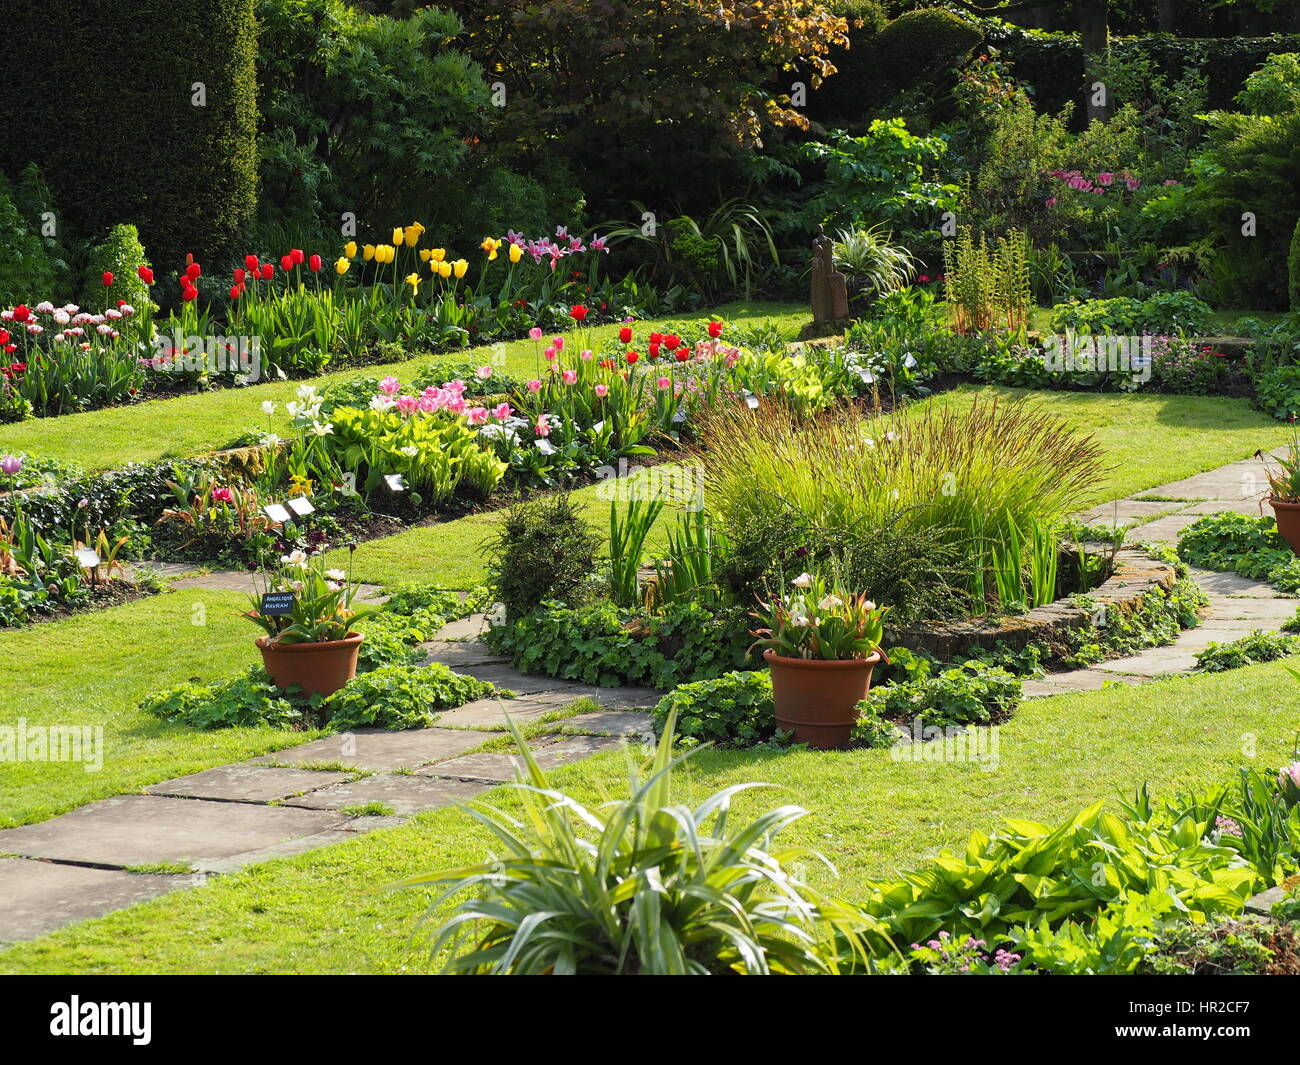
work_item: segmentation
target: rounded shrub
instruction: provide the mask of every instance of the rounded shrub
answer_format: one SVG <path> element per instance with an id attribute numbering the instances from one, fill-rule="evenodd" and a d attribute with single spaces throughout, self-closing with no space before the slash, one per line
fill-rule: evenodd
<path id="1" fill-rule="evenodd" d="M 54 278 L 54 270 L 39 233 L 33 229 L 16 204 L 9 183 L 0 176 L 0 303 L 9 306 L 25 301 L 29 302 L 50 297 Z"/>
<path id="2" fill-rule="evenodd" d="M 950 11 L 939 8 L 927 8 L 906 13 L 891 22 L 876 36 L 870 58 L 881 93 L 918 87 L 930 80 L 942 77 L 981 43 L 984 34 L 975 24 Z"/>
<path id="3" fill-rule="evenodd" d="M 150 265 L 136 226 L 119 222 L 111 228 L 106 239 L 91 250 L 79 302 L 87 310 L 93 312 L 116 306 L 120 299 L 137 308 L 141 308 L 147 296 L 147 287 L 136 272 L 141 265 Z M 105 286 L 104 281 L 107 274 L 112 274 L 112 284 Z"/>
<path id="4" fill-rule="evenodd" d="M 132 221 L 160 264 L 177 265 L 186 252 L 208 258 L 231 247 L 253 214 L 258 166 L 254 0 L 140 0 L 128 5 L 87 5 L 77 0 L 49 0 L 43 4 L 19 5 L 6 16 L 6 32 L 24 45 L 14 51 L 0 89 L 0 166 L 12 174 L 33 160 L 42 167 L 66 224 L 92 239 L 123 219 Z"/>

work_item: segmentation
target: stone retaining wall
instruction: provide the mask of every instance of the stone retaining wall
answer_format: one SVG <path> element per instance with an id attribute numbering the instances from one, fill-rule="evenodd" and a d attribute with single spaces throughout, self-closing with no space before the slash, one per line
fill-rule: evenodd
<path id="1" fill-rule="evenodd" d="M 1024 615 L 951 622 L 937 622 L 886 629 L 885 647 L 902 645 L 913 651 L 923 651 L 945 661 L 967 656 L 973 649 L 991 649 L 999 643 L 1018 651 L 1031 642 L 1060 643 L 1068 630 L 1086 628 L 1092 624 L 1091 614 L 1067 598 L 1031 610 Z M 1151 557 L 1144 550 L 1123 549 L 1115 554 L 1113 574 L 1089 594 L 1098 604 L 1117 606 L 1125 614 L 1136 610 L 1145 594 L 1153 588 L 1172 589 L 1176 579 L 1174 567 Z"/>

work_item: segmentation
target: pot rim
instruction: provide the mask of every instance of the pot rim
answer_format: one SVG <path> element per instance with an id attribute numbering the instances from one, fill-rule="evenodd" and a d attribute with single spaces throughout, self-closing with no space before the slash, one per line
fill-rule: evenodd
<path id="1" fill-rule="evenodd" d="M 767 649 L 763 651 L 763 659 L 770 664 L 779 664 L 787 668 L 807 668 L 811 669 L 826 668 L 836 668 L 845 669 L 867 667 L 873 667 L 882 661 L 883 657 L 879 649 L 866 658 L 839 660 L 811 659 L 795 658 L 778 655 L 771 649 Z"/>
<path id="2" fill-rule="evenodd" d="M 271 637 L 267 636 L 259 637 L 254 643 L 260 649 L 288 653 L 307 653 L 359 645 L 365 638 L 363 633 L 349 632 L 348 636 L 341 640 L 312 642 L 303 642 L 291 644 L 279 644 Z"/>
<path id="3" fill-rule="evenodd" d="M 1289 501 L 1270 495 L 1267 500 L 1270 506 L 1275 508 L 1292 509 L 1300 509 L 1300 501 Z"/>

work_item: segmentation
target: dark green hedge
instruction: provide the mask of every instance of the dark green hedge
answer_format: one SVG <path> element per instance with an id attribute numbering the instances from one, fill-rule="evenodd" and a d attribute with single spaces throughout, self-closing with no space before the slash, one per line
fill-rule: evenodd
<path id="1" fill-rule="evenodd" d="M 0 80 L 0 168 L 15 174 L 31 160 L 42 166 L 61 215 L 82 236 L 96 240 L 118 221 L 136 224 L 153 261 L 163 270 L 175 269 L 186 251 L 206 258 L 231 249 L 255 207 L 257 174 L 255 65 L 256 31 L 253 0 L 132 0 L 131 4 L 93 0 L 45 0 L 13 6 L 6 14 L 6 39 L 22 44 L 7 49 L 5 75 Z M 192 105 L 193 84 L 206 86 L 206 107 Z"/>
<path id="2" fill-rule="evenodd" d="M 1111 39 L 1111 48 L 1117 52 L 1133 51 L 1148 54 L 1169 82 L 1176 80 L 1189 66 L 1203 72 L 1208 78 L 1207 109 L 1233 109 L 1233 97 L 1241 90 L 1246 79 L 1270 54 L 1300 51 L 1300 34 L 1278 34 L 1265 37 L 1183 38 L 1161 35 Z M 999 50 L 1003 59 L 1013 63 L 1016 78 L 1033 86 L 1038 109 L 1056 112 L 1068 102 L 1074 102 L 1076 123 L 1084 114 L 1084 58 L 1077 36 L 1063 33 L 1036 33 L 1001 26 L 988 28 L 986 42 Z"/>
<path id="3" fill-rule="evenodd" d="M 873 43 L 889 21 L 884 5 L 878 0 L 833 0 L 828 6 L 833 13 L 849 21 L 849 49 L 835 49 L 830 58 L 838 70 L 812 93 L 807 110 L 812 117 L 820 121 L 832 118 L 859 118 L 874 102 L 865 96 L 875 62 Z"/>

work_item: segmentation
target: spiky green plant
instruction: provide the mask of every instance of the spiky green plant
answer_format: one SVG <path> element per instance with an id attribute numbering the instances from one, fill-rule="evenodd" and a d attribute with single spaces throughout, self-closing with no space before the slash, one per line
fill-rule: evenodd
<path id="1" fill-rule="evenodd" d="M 732 822 L 731 807 L 735 797 L 762 784 L 742 783 L 723 789 L 693 808 L 672 802 L 672 774 L 690 754 L 673 758 L 674 711 L 669 717 L 644 779 L 629 752 L 629 798 L 591 807 L 550 785 L 516 726 L 509 722 L 522 761 L 513 786 L 523 807 L 522 817 L 480 803 L 466 808 L 499 840 L 504 852 L 482 863 L 419 876 L 394 887 L 443 889 L 428 912 L 433 913 L 455 896 L 465 895 L 431 936 L 431 951 L 448 956 L 442 971 L 457 974 L 710 974 L 837 973 L 841 964 L 866 957 L 861 933 L 879 928 L 850 906 L 811 889 L 792 869 L 792 862 L 810 860 L 830 866 L 822 856 L 802 848 L 770 849 L 774 837 L 807 813 L 795 805 L 782 805 L 738 826 Z"/>
<path id="2" fill-rule="evenodd" d="M 836 267 L 845 273 L 854 293 L 870 301 L 911 283 L 917 275 L 917 260 L 906 248 L 892 243 L 892 235 L 879 224 L 870 228 L 839 231 L 832 248 Z"/>

